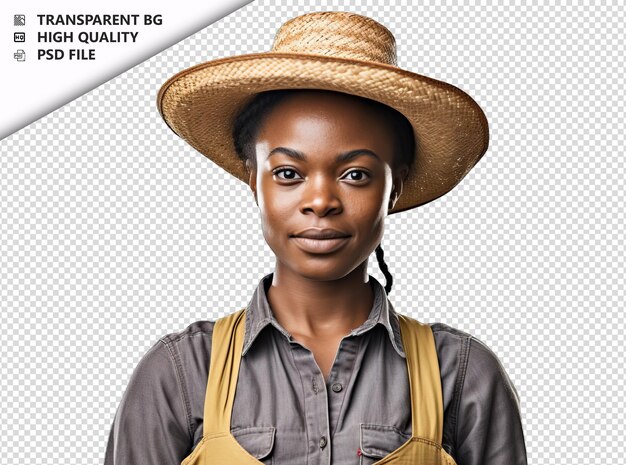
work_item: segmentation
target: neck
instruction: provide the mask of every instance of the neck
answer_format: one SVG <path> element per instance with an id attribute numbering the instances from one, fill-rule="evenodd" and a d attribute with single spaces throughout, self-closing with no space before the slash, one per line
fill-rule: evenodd
<path id="1" fill-rule="evenodd" d="M 308 338 L 337 337 L 345 335 L 362 324 L 368 317 L 373 305 L 374 294 L 369 282 L 367 260 L 346 276 L 336 280 L 322 281 L 305 277 L 277 264 L 271 285 L 267 293 L 268 302 L 278 323 L 294 337 L 299 336 Z"/>

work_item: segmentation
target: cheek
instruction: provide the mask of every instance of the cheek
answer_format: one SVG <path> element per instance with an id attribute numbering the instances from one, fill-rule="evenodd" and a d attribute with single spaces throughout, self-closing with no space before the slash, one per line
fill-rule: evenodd
<path id="1" fill-rule="evenodd" d="M 354 213 L 350 215 L 355 221 L 356 233 L 358 236 L 358 244 L 365 249 L 374 249 L 382 240 L 384 233 L 385 219 L 387 212 L 386 205 L 383 200 L 384 194 L 380 191 L 376 191 L 366 196 L 360 197 L 358 203 L 356 200 L 351 206 Z"/>
<path id="2" fill-rule="evenodd" d="M 291 197 L 280 194 L 277 190 L 267 186 L 259 185 L 257 196 L 261 217 L 263 233 L 268 244 L 278 241 L 282 241 L 287 235 L 294 231 L 289 231 L 285 228 L 289 223 L 289 219 L 293 214 L 294 208 L 298 208 Z"/>
<path id="3" fill-rule="evenodd" d="M 353 217 L 358 218 L 360 223 L 364 224 L 368 224 L 372 227 L 374 227 L 382 221 L 383 221 L 387 212 L 384 193 L 380 191 L 374 191 L 366 195 L 358 196 L 350 207 L 354 213 Z"/>

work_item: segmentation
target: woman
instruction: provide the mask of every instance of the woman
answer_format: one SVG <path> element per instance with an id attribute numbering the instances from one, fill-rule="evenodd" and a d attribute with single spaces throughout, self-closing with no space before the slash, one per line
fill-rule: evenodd
<path id="1" fill-rule="evenodd" d="M 337 464 L 526 464 L 526 455 L 517 394 L 496 356 L 476 338 L 443 324 L 426 325 L 396 312 L 388 298 L 393 283 L 380 247 L 386 215 L 425 204 L 451 190 L 487 150 L 487 125 L 479 105 L 457 88 L 396 68 L 393 35 L 376 21 L 351 13 L 327 12 L 302 15 L 282 25 L 271 52 L 216 60 L 178 73 L 159 92 L 159 109 L 170 127 L 207 157 L 249 185 L 259 209 L 264 238 L 276 256 L 276 270 L 261 280 L 248 306 L 215 321 L 198 321 L 182 331 L 164 336 L 143 358 L 130 381 L 112 427 L 105 463 L 264 464 L 328 463 Z M 386 279 L 385 287 L 367 273 L 368 258 L 374 250 Z"/>

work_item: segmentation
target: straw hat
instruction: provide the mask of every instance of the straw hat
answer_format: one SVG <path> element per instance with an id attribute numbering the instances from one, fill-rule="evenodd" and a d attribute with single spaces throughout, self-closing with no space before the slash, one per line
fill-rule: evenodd
<path id="1" fill-rule="evenodd" d="M 256 93 L 276 89 L 325 89 L 361 96 L 381 102 L 401 112 L 413 126 L 416 143 L 415 162 L 404 184 L 402 193 L 390 214 L 425 204 L 445 194 L 461 181 L 488 149 L 488 123 L 479 105 L 463 91 L 451 85 L 397 67 L 395 38 L 387 28 L 370 18 L 349 12 L 314 12 L 295 17 L 282 25 L 276 34 L 271 51 L 216 59 L 181 71 L 164 83 L 159 92 L 157 102 L 160 113 L 170 128 L 197 150 L 240 180 L 247 182 L 245 167 L 237 155 L 232 136 L 232 126 L 237 114 Z"/>

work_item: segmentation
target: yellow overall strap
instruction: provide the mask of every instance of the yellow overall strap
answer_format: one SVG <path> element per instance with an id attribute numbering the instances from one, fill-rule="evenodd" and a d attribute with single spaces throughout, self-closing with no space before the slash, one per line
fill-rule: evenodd
<path id="1" fill-rule="evenodd" d="M 441 445 L 443 438 L 443 405 L 439 363 L 433 334 L 430 326 L 405 315 L 398 314 L 404 350 L 407 356 L 407 365 L 410 385 L 412 416 L 412 436 L 425 438 Z"/>
<path id="2" fill-rule="evenodd" d="M 203 432 L 204 436 L 214 433 L 223 432 L 230 432 L 231 414 L 235 396 L 245 328 L 245 308 L 224 317 L 216 320 L 213 330 L 210 367 L 204 406 Z"/>

